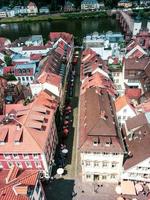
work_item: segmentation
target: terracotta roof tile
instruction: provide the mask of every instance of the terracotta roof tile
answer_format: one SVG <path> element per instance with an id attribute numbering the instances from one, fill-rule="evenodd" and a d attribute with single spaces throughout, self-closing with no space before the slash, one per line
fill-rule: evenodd
<path id="1" fill-rule="evenodd" d="M 146 159 L 148 159 L 150 156 L 150 151 L 149 144 L 150 140 L 150 136 L 149 132 L 148 134 L 141 134 L 143 133 L 136 135 L 135 139 L 130 140 L 130 142 L 127 138 L 126 141 L 126 142 L 128 146 L 128 151 L 130 152 L 130 156 L 125 162 L 124 166 L 125 170 L 126 170 L 138 164 Z"/>
<path id="2" fill-rule="evenodd" d="M 69 44 L 71 44 L 73 39 L 73 35 L 69 33 L 63 32 L 51 32 L 49 35 L 49 37 L 51 41 L 55 41 L 59 39 L 60 38 L 61 38 Z"/>
<path id="3" fill-rule="evenodd" d="M 130 99 L 137 99 L 137 101 L 140 97 L 142 92 L 141 89 L 137 88 L 126 88 L 125 91 L 125 95 Z"/>
<path id="4" fill-rule="evenodd" d="M 7 139 L 8 141 L 2 146 L 0 146 L 0 151 L 1 153 L 5 152 L 17 152 L 21 153 L 21 152 L 25 153 L 32 152 L 43 152 L 45 148 L 45 144 L 47 140 L 47 138 L 50 133 L 51 128 L 53 121 L 55 112 L 57 108 L 57 103 L 55 99 L 55 97 L 50 96 L 48 91 L 45 90 L 40 93 L 33 102 L 27 105 L 26 108 L 21 109 L 17 108 L 19 109 L 14 112 L 14 121 L 13 119 L 9 119 L 8 124 L 2 125 L 0 128 L 0 133 L 4 127 L 8 128 L 9 131 Z M 15 145 L 14 142 L 17 136 L 18 139 L 21 133 L 22 135 L 23 140 L 21 141 L 20 145 Z M 22 130 L 22 134 L 21 131 L 19 135 L 15 136 L 17 133 L 17 126 L 18 122 L 21 126 L 20 131 Z M 11 105 L 11 107 L 9 111 L 15 110 L 16 105 Z M 42 122 L 41 119 L 44 119 L 43 118 L 47 120 Z M 6 110 L 8 111 L 7 107 Z M 42 128 L 45 127 L 44 129 Z"/>
<path id="5" fill-rule="evenodd" d="M 115 101 L 116 112 L 118 112 L 123 108 L 128 105 L 133 109 L 133 107 L 131 106 L 129 98 L 125 95 L 121 96 L 119 96 Z"/>
<path id="6" fill-rule="evenodd" d="M 21 49 L 24 51 L 38 50 L 44 50 L 48 48 L 44 46 L 25 46 Z"/>
<path id="7" fill-rule="evenodd" d="M 0 172 L 0 199 L 3 200 L 9 200 L 7 199 L 16 200 L 28 200 L 30 199 L 28 195 L 27 194 L 28 187 L 33 186 L 35 186 L 36 182 L 38 178 L 38 172 L 35 170 L 26 170 L 22 172 L 22 173 L 17 176 L 17 174 L 12 178 L 10 182 L 6 183 L 5 180 L 6 176 L 7 178 L 8 170 L 4 170 Z M 15 168 L 10 169 L 13 171 L 14 169 Z"/>
<path id="8" fill-rule="evenodd" d="M 51 84 L 54 85 L 59 88 L 61 84 L 61 77 L 59 75 L 51 73 L 46 73 L 48 72 L 43 71 L 40 76 L 39 76 L 37 80 L 38 82 L 44 84 L 42 83 L 46 83 L 46 82 Z"/>
<path id="9" fill-rule="evenodd" d="M 97 149 L 102 150 L 107 149 L 106 151 L 117 151 L 122 152 L 122 149 L 118 139 L 117 136 L 114 119 L 111 112 L 111 108 L 110 106 L 111 104 L 113 110 L 114 110 L 114 106 L 112 101 L 111 101 L 109 96 L 107 92 L 105 91 L 104 90 L 102 94 L 98 94 L 96 91 L 96 88 L 88 88 L 84 94 L 80 96 L 80 126 L 79 124 L 80 128 L 79 127 L 80 133 L 79 146 L 80 150 L 93 149 Z M 100 139 L 100 144 L 98 147 L 94 147 L 93 142 L 93 140 L 95 137 Z M 111 144 L 109 148 L 104 147 L 106 146 L 100 145 L 106 143 L 108 140 L 112 142 L 112 146 Z"/>
<path id="10" fill-rule="evenodd" d="M 131 69 L 140 70 L 144 70 L 144 69 L 147 65 L 149 63 L 150 59 L 149 57 L 143 57 L 139 59 L 131 58 L 129 58 L 125 60 L 125 71 L 126 69 L 133 70 Z"/>
<path id="11" fill-rule="evenodd" d="M 105 77 L 101 74 L 98 72 L 95 73 L 91 75 L 91 76 L 84 79 L 81 86 L 80 91 L 81 95 L 82 94 L 86 91 L 87 88 L 94 87 L 105 89 L 109 94 L 114 96 L 118 93 L 117 92 L 113 83 L 111 80 L 111 79 Z"/>

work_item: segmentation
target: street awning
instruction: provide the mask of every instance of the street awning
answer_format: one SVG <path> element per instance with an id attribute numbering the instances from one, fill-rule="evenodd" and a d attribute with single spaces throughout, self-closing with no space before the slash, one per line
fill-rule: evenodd
<path id="1" fill-rule="evenodd" d="M 138 184 L 135 184 L 135 188 L 137 193 L 138 195 L 138 193 L 143 191 L 143 187 L 140 183 L 136 183 Z"/>
<path id="2" fill-rule="evenodd" d="M 134 187 L 134 182 L 130 181 L 122 181 L 121 184 L 121 192 L 122 194 L 131 195 L 136 195 L 135 186 Z"/>
<path id="3" fill-rule="evenodd" d="M 69 121 L 65 120 L 64 122 L 64 126 L 65 125 L 69 124 Z"/>
<path id="4" fill-rule="evenodd" d="M 64 133 L 68 133 L 69 131 L 69 130 L 65 128 L 63 131 Z"/>

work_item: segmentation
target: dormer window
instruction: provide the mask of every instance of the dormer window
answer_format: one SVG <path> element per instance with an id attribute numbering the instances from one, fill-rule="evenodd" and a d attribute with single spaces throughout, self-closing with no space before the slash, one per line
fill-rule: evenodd
<path id="1" fill-rule="evenodd" d="M 96 146 L 100 143 L 99 137 L 95 137 L 94 139 L 93 137 L 93 145 Z"/>
<path id="2" fill-rule="evenodd" d="M 22 73 L 26 73 L 26 69 L 24 69 L 23 68 Z"/>

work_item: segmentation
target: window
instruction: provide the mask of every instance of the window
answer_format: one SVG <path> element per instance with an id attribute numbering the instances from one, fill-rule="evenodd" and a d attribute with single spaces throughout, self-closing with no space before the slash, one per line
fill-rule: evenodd
<path id="1" fill-rule="evenodd" d="M 119 83 L 119 79 L 117 79 L 116 78 L 115 83 Z"/>
<path id="2" fill-rule="evenodd" d="M 36 191 L 38 193 L 40 188 L 40 184 L 41 183 L 37 182 Z"/>
<path id="3" fill-rule="evenodd" d="M 22 77 L 22 81 L 25 81 L 25 77 Z"/>
<path id="4" fill-rule="evenodd" d="M 29 79 L 29 77 L 26 77 L 27 82 Z"/>
<path id="5" fill-rule="evenodd" d="M 108 155 L 109 154 L 105 152 L 101 153 L 104 155 Z"/>
<path id="6" fill-rule="evenodd" d="M 21 79 L 22 78 L 18 77 L 18 81 L 21 81 Z"/>
<path id="7" fill-rule="evenodd" d="M 16 166 L 19 168 L 22 168 L 22 166 L 21 162 L 16 162 Z"/>
<path id="8" fill-rule="evenodd" d="M 123 116 L 123 120 L 127 119 L 126 118 L 126 116 Z"/>
<path id="9" fill-rule="evenodd" d="M 107 167 L 108 165 L 108 163 L 107 162 L 103 162 L 102 165 L 102 167 Z"/>
<path id="10" fill-rule="evenodd" d="M 30 69 L 28 69 L 26 70 L 29 75 L 30 73 Z"/>
<path id="11" fill-rule="evenodd" d="M 99 162 L 94 162 L 94 167 L 98 167 L 99 166 Z"/>
<path id="12" fill-rule="evenodd" d="M 114 155 L 118 155 L 118 153 L 111 153 Z"/>
<path id="13" fill-rule="evenodd" d="M 13 167 L 13 162 L 7 162 L 7 164 L 9 168 Z"/>
<path id="14" fill-rule="evenodd" d="M 4 158 L 6 159 L 10 159 L 10 154 L 4 154 Z"/>
<path id="15" fill-rule="evenodd" d="M 27 168 L 32 168 L 31 162 L 27 161 L 25 163 Z"/>
<path id="16" fill-rule="evenodd" d="M 33 77 L 30 77 L 31 82 L 33 79 Z"/>
<path id="17" fill-rule="evenodd" d="M 114 174 L 112 174 L 111 177 L 111 179 L 116 179 L 116 175 Z"/>
<path id="18" fill-rule="evenodd" d="M 117 166 L 117 163 L 113 162 L 115 163 L 112 163 L 111 167 L 114 168 Z"/>
<path id="19" fill-rule="evenodd" d="M 33 154 L 34 159 L 35 158 L 38 158 L 38 154 L 34 153 L 36 154 Z"/>
<path id="20" fill-rule="evenodd" d="M 121 85 L 117 85 L 117 89 L 120 90 L 122 89 Z"/>
<path id="21" fill-rule="evenodd" d="M 126 113 L 127 111 L 127 109 L 125 109 L 124 108 L 123 113 Z"/>
<path id="22" fill-rule="evenodd" d="M 16 159 L 20 158 L 19 157 L 18 154 L 13 154 L 13 158 Z"/>
<path id="23" fill-rule="evenodd" d="M 0 168 L 3 168 L 3 166 L 1 162 L 0 163 Z"/>
<path id="24" fill-rule="evenodd" d="M 23 68 L 22 73 L 26 73 L 26 69 L 24 69 Z"/>
<path id="25" fill-rule="evenodd" d="M 39 161 L 35 161 L 35 164 L 36 168 L 41 168 L 41 163 Z"/>
<path id="26" fill-rule="evenodd" d="M 86 166 L 90 166 L 90 161 L 86 161 L 85 164 L 86 162 Z"/>
<path id="27" fill-rule="evenodd" d="M 106 180 L 107 178 L 107 176 L 106 175 L 102 175 L 102 180 Z"/>
<path id="28" fill-rule="evenodd" d="M 121 116 L 118 116 L 118 120 L 121 120 Z"/>
<path id="29" fill-rule="evenodd" d="M 91 177 L 91 175 L 87 174 L 86 175 L 86 179 L 90 179 Z"/>
<path id="30" fill-rule="evenodd" d="M 28 159 L 29 157 L 29 155 L 27 154 L 23 154 L 24 159 Z"/>

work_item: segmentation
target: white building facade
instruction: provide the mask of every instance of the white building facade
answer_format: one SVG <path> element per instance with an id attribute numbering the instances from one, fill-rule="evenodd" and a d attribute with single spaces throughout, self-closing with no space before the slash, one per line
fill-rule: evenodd
<path id="1" fill-rule="evenodd" d="M 118 182 L 120 179 L 123 168 L 122 169 L 123 158 L 123 154 L 119 153 L 93 152 L 82 152 L 81 154 L 82 172 L 82 180 L 85 181 L 93 182 L 95 181 L 102 182 L 100 181 L 107 182 Z"/>

